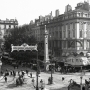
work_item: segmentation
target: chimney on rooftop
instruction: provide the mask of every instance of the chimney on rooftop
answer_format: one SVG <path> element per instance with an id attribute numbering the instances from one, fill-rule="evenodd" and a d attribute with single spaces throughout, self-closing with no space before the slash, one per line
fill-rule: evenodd
<path id="1" fill-rule="evenodd" d="M 58 8 L 55 12 L 55 17 L 58 17 L 59 16 L 59 12 Z"/>

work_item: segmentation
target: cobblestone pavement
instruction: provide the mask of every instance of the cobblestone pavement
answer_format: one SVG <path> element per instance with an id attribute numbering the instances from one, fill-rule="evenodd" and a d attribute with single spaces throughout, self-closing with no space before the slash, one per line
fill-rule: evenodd
<path id="1" fill-rule="evenodd" d="M 9 76 L 7 77 L 7 81 L 6 83 L 4 79 L 2 75 L 0 78 L 0 90 L 35 90 L 34 86 L 36 86 L 36 72 L 31 70 L 28 68 L 22 67 L 17 68 L 19 69 L 15 69 L 16 73 L 17 72 L 15 79 L 13 76 Z M 69 84 L 70 79 L 72 79 L 78 83 L 80 84 L 80 76 L 83 76 L 82 82 L 84 83 L 86 78 L 88 81 L 90 77 L 90 73 L 88 72 L 87 71 L 85 75 L 82 73 L 83 74 L 79 73 L 74 73 L 62 74 L 59 72 L 57 72 L 53 73 L 53 83 L 52 85 L 48 85 L 48 78 L 51 77 L 51 73 L 49 72 L 41 72 L 39 75 L 38 79 L 39 78 L 38 84 L 39 82 L 39 87 L 41 86 L 40 82 L 41 78 L 45 84 L 45 86 L 46 90 L 68 90 L 67 88 Z M 22 86 L 17 86 L 16 88 L 16 79 L 18 76 L 18 72 L 16 71 L 24 70 L 22 71 L 26 70 L 27 69 L 29 70 L 29 74 L 27 75 L 26 73 L 24 77 L 25 78 L 24 83 Z M 14 67 L 12 67 L 8 65 L 3 65 L 2 68 L 3 71 L 5 71 L 7 67 L 8 70 L 15 70 L 12 68 Z M 35 81 L 35 82 L 33 87 L 32 78 L 30 78 L 30 72 L 32 72 L 33 77 Z M 62 77 L 66 78 L 64 79 L 66 80 L 62 81 Z"/>

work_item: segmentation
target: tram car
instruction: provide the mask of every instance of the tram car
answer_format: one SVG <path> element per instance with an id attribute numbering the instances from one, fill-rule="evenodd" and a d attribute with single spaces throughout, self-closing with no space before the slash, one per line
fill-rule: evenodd
<path id="1" fill-rule="evenodd" d="M 64 63 L 64 66 L 70 67 L 68 66 L 75 67 L 81 69 L 82 68 L 83 69 L 87 69 L 85 70 L 90 69 L 90 61 L 87 57 L 81 56 L 72 56 L 74 55 L 67 57 Z"/>

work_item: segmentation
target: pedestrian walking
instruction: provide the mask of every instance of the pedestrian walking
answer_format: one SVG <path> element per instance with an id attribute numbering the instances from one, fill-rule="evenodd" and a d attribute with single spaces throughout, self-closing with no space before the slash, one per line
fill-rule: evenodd
<path id="1" fill-rule="evenodd" d="M 25 73 L 24 72 L 23 70 L 22 73 L 23 77 Z"/>
<path id="2" fill-rule="evenodd" d="M 16 76 L 16 72 L 14 70 L 13 72 L 13 76 L 15 77 Z"/>
<path id="3" fill-rule="evenodd" d="M 48 83 L 49 85 L 51 80 L 49 76 L 48 81 Z"/>
<path id="4" fill-rule="evenodd" d="M 62 81 L 66 80 L 64 79 L 66 78 L 62 77 Z"/>
<path id="5" fill-rule="evenodd" d="M 70 82 L 70 85 L 73 81 L 71 78 L 69 82 Z"/>
<path id="6" fill-rule="evenodd" d="M 32 73 L 30 73 L 30 77 L 32 78 Z"/>
<path id="7" fill-rule="evenodd" d="M 3 71 L 1 71 L 1 75 L 3 75 Z"/>
<path id="8" fill-rule="evenodd" d="M 41 86 L 41 90 L 45 89 L 44 88 L 43 84 L 43 80 L 42 79 L 40 80 Z"/>
<path id="9" fill-rule="evenodd" d="M 12 75 L 12 71 L 10 71 L 11 76 Z"/>
<path id="10" fill-rule="evenodd" d="M 32 80 L 33 85 L 34 87 L 34 81 L 35 83 L 34 77 Z"/>
<path id="11" fill-rule="evenodd" d="M 28 70 L 26 70 L 26 74 L 28 75 Z"/>
<path id="12" fill-rule="evenodd" d="M 20 71 L 18 71 L 18 76 L 20 76 Z"/>
<path id="13" fill-rule="evenodd" d="M 7 77 L 5 75 L 5 82 L 7 82 Z"/>

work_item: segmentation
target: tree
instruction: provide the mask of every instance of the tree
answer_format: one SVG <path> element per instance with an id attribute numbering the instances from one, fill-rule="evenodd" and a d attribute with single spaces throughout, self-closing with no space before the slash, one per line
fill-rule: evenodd
<path id="1" fill-rule="evenodd" d="M 35 45 L 36 44 L 36 40 L 32 33 L 32 29 L 28 26 L 30 25 L 25 25 L 21 27 L 17 27 L 13 29 L 11 29 L 10 28 L 9 33 L 6 37 L 5 35 L 5 42 L 4 46 L 6 51 L 11 51 L 11 44 L 16 45 L 22 45 L 23 43 L 27 43 L 29 45 Z"/>
<path id="2" fill-rule="evenodd" d="M 21 60 L 19 59 L 24 60 L 28 60 L 32 57 L 35 57 L 36 56 L 36 52 L 34 51 L 35 52 L 28 51 L 24 52 L 24 51 L 17 52 L 19 51 L 13 52 L 11 54 L 11 44 L 13 44 L 15 46 L 22 45 L 23 43 L 27 43 L 29 45 L 35 45 L 37 41 L 36 40 L 34 36 L 33 37 L 32 29 L 28 26 L 30 25 L 23 25 L 25 26 L 17 27 L 13 29 L 8 30 L 8 34 L 9 35 L 5 36 L 5 41 L 4 45 L 5 51 L 9 52 L 11 57 L 15 58 L 13 59 L 17 59 Z"/>

